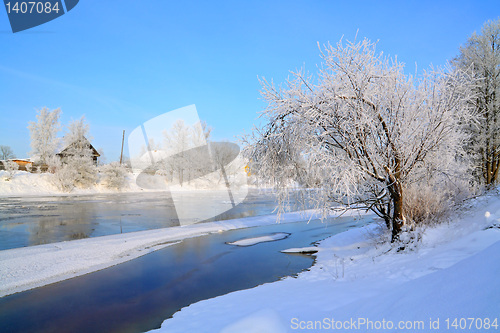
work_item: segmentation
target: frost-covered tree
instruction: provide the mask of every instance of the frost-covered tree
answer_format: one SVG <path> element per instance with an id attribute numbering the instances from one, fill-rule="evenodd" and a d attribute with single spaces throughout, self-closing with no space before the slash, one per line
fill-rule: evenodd
<path id="1" fill-rule="evenodd" d="M 192 126 L 186 125 L 184 121 L 181 119 L 174 123 L 171 129 L 163 132 L 164 140 L 164 147 L 167 154 L 171 156 L 164 162 L 165 174 L 169 175 L 169 180 L 176 179 L 181 186 L 186 178 L 189 180 L 194 178 L 194 174 L 201 168 L 206 168 L 208 161 L 203 161 L 201 157 L 189 152 L 190 149 L 205 144 L 210 134 L 211 129 L 204 123 L 197 123 Z"/>
<path id="2" fill-rule="evenodd" d="M 168 180 L 172 181 L 176 178 L 181 186 L 183 184 L 184 174 L 184 170 L 186 163 L 183 154 L 190 147 L 189 138 L 189 128 L 185 124 L 183 120 L 178 120 L 173 125 L 171 129 L 163 131 L 164 141 L 164 148 L 166 153 L 171 156 L 175 156 L 175 158 L 171 157 L 163 161 L 163 168 L 168 176 Z"/>
<path id="3" fill-rule="evenodd" d="M 97 168 L 93 160 L 93 152 L 90 144 L 88 132 L 89 132 L 89 126 L 85 121 L 85 119 L 82 115 L 82 118 L 71 122 L 67 128 L 67 132 L 64 137 L 64 141 L 66 148 L 63 150 L 64 154 L 62 161 L 62 167 L 56 170 L 57 179 L 72 183 L 76 186 L 83 187 L 88 187 L 95 184 L 97 179 Z M 70 188 L 67 186 L 61 186 L 65 188 Z"/>
<path id="4" fill-rule="evenodd" d="M 206 175 L 208 170 L 210 170 L 213 164 L 208 153 L 208 149 L 203 151 L 207 154 L 197 154 L 192 151 L 184 157 L 187 163 L 185 166 L 185 170 L 188 174 L 188 178 L 189 180 L 198 178 Z M 200 121 L 190 126 L 189 137 L 189 145 L 191 148 L 198 147 L 202 147 L 206 145 L 209 141 L 212 129 L 204 121 Z"/>
<path id="5" fill-rule="evenodd" d="M 60 124 L 59 119 L 61 112 L 59 108 L 51 111 L 45 107 L 38 111 L 36 122 L 30 122 L 28 128 L 30 130 L 31 142 L 31 149 L 32 147 L 31 155 L 37 157 L 37 162 L 46 163 L 50 157 L 55 154 L 59 144 L 59 139 L 56 137 L 60 129 Z"/>
<path id="6" fill-rule="evenodd" d="M 217 181 L 213 175 L 207 176 L 217 170 L 220 174 L 219 184 L 223 176 L 222 173 L 224 169 L 220 167 L 221 163 L 227 162 L 229 152 L 223 149 L 231 144 L 226 145 L 218 143 L 209 145 L 212 128 L 208 126 L 205 122 L 198 122 L 190 126 L 185 124 L 183 120 L 177 120 L 170 129 L 163 132 L 164 140 L 163 148 L 167 157 L 160 162 L 158 166 L 161 169 L 156 174 L 166 176 L 168 182 L 172 182 L 182 184 L 187 181 L 189 184 L 193 179 L 203 178 L 204 185 L 212 185 Z M 234 151 L 230 162 L 234 159 Z M 233 147 L 226 149 L 234 149 L 234 144 Z"/>
<path id="7" fill-rule="evenodd" d="M 340 42 L 334 47 L 328 44 L 321 52 L 323 63 L 316 80 L 302 71 L 295 72 L 282 88 L 263 80 L 262 94 L 268 105 L 262 115 L 266 118 L 264 127 L 255 131 L 252 137 L 248 138 L 247 157 L 258 166 L 257 175 L 275 184 L 282 207 L 288 185 L 293 181 L 300 183 L 305 193 L 307 188 L 316 188 L 316 205 L 326 211 L 335 202 L 354 207 L 370 209 L 383 218 L 392 233 L 392 241 L 399 240 L 401 232 L 407 230 L 410 224 L 404 193 L 410 188 L 424 182 L 437 191 L 447 182 L 464 175 L 462 147 L 465 139 L 460 124 L 473 118 L 468 103 L 470 96 L 469 82 L 462 73 L 433 70 L 426 72 L 418 79 L 404 74 L 404 64 L 376 52 L 375 44 L 365 39 L 359 42 Z"/>
<path id="8" fill-rule="evenodd" d="M 198 146 L 206 144 L 210 138 L 211 133 L 212 129 L 205 121 L 201 121 L 196 123 L 191 127 L 191 129 L 190 134 L 192 147 L 193 146 Z"/>
<path id="9" fill-rule="evenodd" d="M 49 172 L 51 172 L 51 167 L 53 171 L 53 178 L 52 178 L 54 185 L 60 189 L 61 191 L 68 192 L 72 191 L 75 187 L 75 183 L 79 176 L 77 171 L 72 165 L 66 164 L 61 163 L 60 160 L 54 160 L 56 159 L 50 161 L 51 163 L 49 167 Z"/>
<path id="10" fill-rule="evenodd" d="M 180 153 L 187 150 L 191 146 L 190 139 L 190 128 L 185 124 L 184 120 L 180 119 L 175 122 L 170 130 L 166 130 L 163 132 L 164 138 L 164 143 L 165 149 L 169 152 L 176 153 Z"/>
<path id="11" fill-rule="evenodd" d="M 15 173 L 19 168 L 19 165 L 16 163 L 12 161 L 3 161 L 4 168 L 7 172 L 8 176 L 4 179 L 7 181 L 11 180 Z"/>
<path id="12" fill-rule="evenodd" d="M 15 155 L 12 150 L 10 146 L 2 145 L 0 145 L 0 160 L 6 160 L 10 159 L 15 158 Z"/>
<path id="13" fill-rule="evenodd" d="M 471 140 L 467 145 L 467 152 L 475 157 L 476 173 L 484 184 L 489 185 L 498 181 L 500 165 L 500 19 L 495 21 L 488 21 L 483 27 L 480 34 L 473 33 L 469 38 L 464 46 L 460 47 L 460 54 L 453 62 L 455 67 L 465 70 L 472 70 L 476 83 L 474 91 L 477 97 L 472 102 L 479 115 L 477 122 L 466 124 L 468 130 L 471 134 Z"/>
<path id="14" fill-rule="evenodd" d="M 124 165 L 121 165 L 117 162 L 112 162 L 112 163 L 104 165 L 100 167 L 101 181 L 102 185 L 103 183 L 107 188 L 121 189 L 126 185 L 126 181 L 127 171 Z"/>

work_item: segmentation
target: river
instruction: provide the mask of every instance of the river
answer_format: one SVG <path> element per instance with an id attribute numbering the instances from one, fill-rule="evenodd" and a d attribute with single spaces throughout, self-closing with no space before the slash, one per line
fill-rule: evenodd
<path id="1" fill-rule="evenodd" d="M 93 237 L 178 226 L 179 224 L 172 198 L 168 192 L 150 192 L 148 193 L 134 193 L 33 197 L 6 197 L 0 198 L 0 250 Z M 191 223 L 233 219 L 238 218 L 271 214 L 276 206 L 275 197 L 268 191 L 252 190 L 247 196 L 243 202 L 231 209 L 210 219 L 203 221 L 191 221 Z M 203 191 L 200 195 L 213 198 L 217 196 L 218 191 Z M 211 206 L 215 211 L 219 211 L 217 205 L 223 201 L 212 200 Z M 193 192 L 176 193 L 188 199 L 192 196 Z M 199 208 L 193 205 L 191 209 L 195 212 Z M 293 202 L 290 201 L 290 209 L 293 209 Z"/>
<path id="2" fill-rule="evenodd" d="M 286 277 L 294 276 L 310 267 L 314 261 L 314 256 L 280 253 L 284 249 L 309 246 L 329 236 L 366 223 L 369 219 L 356 220 L 350 216 L 321 222 L 317 220 L 278 224 L 230 231 L 187 239 L 163 249 L 116 266 L 35 289 L 0 298 L 0 321 L 4 332 L 142 332 L 159 327 L 163 321 L 182 308 L 198 301 L 276 281 Z M 175 226 L 179 225 L 171 199 L 167 193 L 130 193 L 108 195 L 14 198 L 3 198 L 0 202 L 0 250 L 68 240 Z M 275 198 L 268 192 L 253 191 L 249 193 L 244 202 L 232 209 L 209 220 L 220 220 L 271 214 L 276 206 Z M 244 247 L 227 244 L 237 240 L 273 234 L 278 232 L 290 234 L 287 238 Z M 289 210 L 294 209 L 293 197 L 289 203 Z"/>
<path id="3" fill-rule="evenodd" d="M 189 239 L 155 252 L 119 265 L 96 272 L 32 290 L 0 298 L 0 320 L 4 332 L 141 332 L 160 327 L 161 323 L 183 307 L 198 301 L 276 281 L 287 276 L 294 276 L 312 265 L 314 257 L 306 255 L 280 253 L 284 249 L 307 246 L 336 233 L 362 225 L 365 221 L 355 221 L 350 217 L 336 219 L 334 223 L 322 223 L 317 220 L 266 226 L 236 230 Z M 277 232 L 290 233 L 288 238 L 243 247 L 226 244 L 240 239 L 272 234 Z"/>

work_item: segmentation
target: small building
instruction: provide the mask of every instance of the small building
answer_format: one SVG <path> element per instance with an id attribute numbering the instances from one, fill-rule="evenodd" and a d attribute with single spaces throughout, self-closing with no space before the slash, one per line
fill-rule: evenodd
<path id="1" fill-rule="evenodd" d="M 5 170 L 5 167 L 4 162 L 13 162 L 17 164 L 18 166 L 18 170 L 25 171 L 26 171 L 29 169 L 31 170 L 32 165 L 33 167 L 33 163 L 31 160 L 27 159 L 11 159 L 4 161 L 0 161 L 0 170 Z"/>
<path id="2" fill-rule="evenodd" d="M 31 170 L 32 166 L 33 166 L 33 162 L 28 159 L 11 159 L 11 161 L 16 163 L 17 165 L 18 163 L 19 169 L 17 170 L 21 170 L 26 171 L 29 169 Z"/>
<path id="3" fill-rule="evenodd" d="M 71 158 L 73 155 L 72 151 L 81 147 L 89 148 L 91 151 L 91 156 L 95 165 L 99 164 L 98 163 L 98 157 L 100 157 L 100 155 L 93 145 L 89 142 L 87 138 L 83 137 L 82 141 L 76 141 L 69 145 L 60 152 L 56 154 L 63 162 Z"/>

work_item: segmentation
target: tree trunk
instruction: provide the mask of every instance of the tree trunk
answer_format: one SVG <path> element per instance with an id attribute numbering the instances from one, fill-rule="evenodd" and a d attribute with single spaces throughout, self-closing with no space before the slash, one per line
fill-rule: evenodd
<path id="1" fill-rule="evenodd" d="M 495 160 L 493 156 L 488 156 L 489 159 L 484 162 L 484 169 L 486 170 L 484 174 L 485 182 L 487 186 L 489 186 L 495 184 L 498 178 L 500 163 L 500 161 L 497 157 Z"/>
<path id="2" fill-rule="evenodd" d="M 404 214 L 403 201 L 403 190 L 402 186 L 400 182 L 393 174 L 389 173 L 389 179 L 390 183 L 388 187 L 393 207 L 392 228 L 392 238 L 391 242 L 397 241 L 406 221 Z"/>
<path id="3" fill-rule="evenodd" d="M 492 182 L 493 184 L 497 182 L 500 166 L 500 159 L 499 161 L 497 157 L 497 159 L 494 164 L 494 167 L 492 177 Z"/>
<path id="4" fill-rule="evenodd" d="M 392 242 L 397 241 L 399 236 L 405 224 L 405 219 L 403 207 L 403 195 L 402 190 L 400 184 L 398 184 L 397 189 L 394 189 L 394 193 L 391 196 L 393 202 L 394 208 L 392 222 Z"/>

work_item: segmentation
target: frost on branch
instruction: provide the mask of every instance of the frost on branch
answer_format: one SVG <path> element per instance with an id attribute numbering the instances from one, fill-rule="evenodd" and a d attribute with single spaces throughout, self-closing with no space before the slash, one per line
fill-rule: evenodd
<path id="1" fill-rule="evenodd" d="M 406 190 L 424 184 L 438 191 L 456 186 L 455 181 L 467 179 L 468 162 L 462 150 L 463 141 L 467 139 L 460 125 L 474 117 L 467 102 L 471 99 L 470 81 L 462 72 L 427 71 L 419 78 L 405 75 L 401 63 L 375 52 L 375 44 L 365 40 L 358 42 L 339 43 L 334 47 L 328 44 L 321 52 L 323 62 L 316 79 L 302 71 L 295 72 L 280 88 L 262 79 L 262 95 L 269 105 L 261 115 L 267 121 L 264 127 L 256 130 L 248 141 L 247 155 L 257 167 L 258 176 L 274 183 L 280 198 L 285 198 L 290 181 L 299 182 L 304 193 L 306 188 L 315 188 L 316 207 L 326 210 L 335 203 L 353 207 L 370 209 L 384 219 L 387 226 L 392 232 L 392 241 L 397 240 L 401 231 L 412 224 L 407 213 L 409 201 L 404 199 Z"/>

